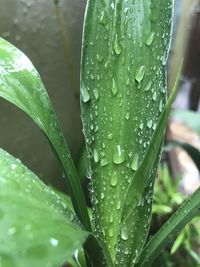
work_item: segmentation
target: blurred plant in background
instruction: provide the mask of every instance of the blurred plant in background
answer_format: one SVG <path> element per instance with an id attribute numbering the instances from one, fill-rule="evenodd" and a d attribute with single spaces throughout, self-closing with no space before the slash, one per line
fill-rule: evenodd
<path id="1" fill-rule="evenodd" d="M 190 222 L 180 233 L 177 237 L 175 241 L 164 251 L 153 265 L 153 267 L 159 266 L 160 267 L 195 267 L 200 266 L 200 212 L 199 215 Z M 156 179 L 154 190 L 154 197 L 153 212 L 151 228 L 150 235 L 154 234 L 168 219 L 177 209 L 183 202 L 187 196 L 181 190 L 180 184 L 181 182 L 181 177 L 172 178 L 168 167 L 166 163 L 160 165 L 158 173 L 158 179 Z"/>

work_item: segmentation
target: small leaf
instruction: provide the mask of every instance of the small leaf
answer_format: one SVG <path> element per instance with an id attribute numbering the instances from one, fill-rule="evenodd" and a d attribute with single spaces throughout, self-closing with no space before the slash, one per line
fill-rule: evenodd
<path id="1" fill-rule="evenodd" d="M 200 188 L 199 188 L 192 194 L 193 195 L 186 200 L 185 200 L 181 207 L 173 214 L 170 218 L 153 237 L 147 244 L 143 250 L 143 251 L 140 257 L 140 260 L 137 266 L 140 267 L 146 267 L 150 266 L 152 262 L 156 259 L 161 252 L 167 245 L 169 242 L 173 241 L 174 237 L 184 228 L 186 224 L 192 220 L 196 215 L 197 214 L 200 207 Z"/>
<path id="2" fill-rule="evenodd" d="M 44 86 L 38 73 L 28 58 L 19 50 L 8 42 L 1 38 L 0 39 L 0 96 L 12 103 L 21 109 L 31 117 L 46 135 L 50 142 L 54 150 L 66 173 L 66 177 L 68 177 L 68 184 L 70 191 L 74 208 L 79 218 L 86 228 L 90 230 L 90 223 L 82 188 L 72 160 L 63 134 L 61 130 L 50 100 Z"/>
<path id="3" fill-rule="evenodd" d="M 0 265 L 4 267 L 33 267 L 37 266 L 52 267 L 60 266 L 72 257 L 75 251 L 81 247 L 88 234 L 79 227 L 79 223 L 75 216 L 67 207 L 67 202 L 51 189 L 42 182 L 18 160 L 17 160 L 6 152 L 0 149 L 0 239 Z"/>
<path id="4" fill-rule="evenodd" d="M 185 237 L 185 232 L 183 231 L 182 230 L 176 239 L 171 249 L 171 254 L 174 254 L 176 252 L 183 242 Z"/>

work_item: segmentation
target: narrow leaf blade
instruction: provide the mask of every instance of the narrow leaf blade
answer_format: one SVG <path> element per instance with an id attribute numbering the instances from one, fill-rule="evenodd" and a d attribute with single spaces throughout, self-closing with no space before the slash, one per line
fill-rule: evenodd
<path id="1" fill-rule="evenodd" d="M 200 188 L 198 188 L 182 205 L 175 213 L 162 227 L 154 236 L 148 243 L 145 247 L 141 255 L 140 260 L 140 261 L 137 266 L 140 267 L 150 266 L 151 264 L 166 246 L 170 241 L 172 241 L 185 226 L 187 223 L 191 221 L 193 217 L 195 217 L 198 212 L 200 208 Z"/>
<path id="2" fill-rule="evenodd" d="M 6 152 L 0 149 L 0 239 L 0 261 L 1 265 L 6 267 L 13 266 L 19 267 L 52 266 L 60 266 L 72 257 L 74 252 L 81 247 L 88 234 L 80 228 L 79 223 L 75 216 L 67 206 L 67 202 L 51 189 L 42 182 L 18 160 L 17 160 Z"/>

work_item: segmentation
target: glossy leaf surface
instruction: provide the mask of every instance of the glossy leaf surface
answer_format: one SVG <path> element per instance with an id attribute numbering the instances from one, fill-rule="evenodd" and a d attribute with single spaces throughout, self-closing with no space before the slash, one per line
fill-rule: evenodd
<path id="1" fill-rule="evenodd" d="M 0 96 L 9 101 L 21 109 L 32 118 L 46 135 L 53 147 L 59 160 L 60 161 L 68 179 L 68 184 L 71 194 L 74 207 L 77 214 L 81 221 L 87 229 L 90 229 L 90 224 L 85 202 L 79 179 L 77 174 L 66 143 L 55 114 L 51 103 L 44 86 L 38 73 L 28 58 L 20 51 L 15 47 L 0 37 Z"/>
<path id="2" fill-rule="evenodd" d="M 18 160 L 17 160 L 6 152 L 0 149 L 0 262 L 2 267 L 33 267 L 37 266 L 52 267 L 60 266 L 71 259 L 75 251 L 81 247 L 88 234 L 80 228 L 78 221 L 73 213 L 67 206 L 67 202 L 51 189 L 42 182 Z"/>
<path id="3" fill-rule="evenodd" d="M 164 107 L 166 99 L 166 75 L 165 71 L 169 47 L 171 27 L 172 0 L 162 1 L 158 0 L 130 1 L 106 0 L 96 1 L 88 0 L 83 40 L 81 88 L 82 116 L 90 164 L 93 208 L 96 232 L 105 250 L 107 250 L 116 266 L 133 266 L 137 260 L 147 235 L 151 215 L 152 191 L 156 168 L 159 160 L 159 155 L 152 171 L 145 179 L 150 178 L 142 195 L 142 204 L 137 210 L 131 219 L 132 224 L 127 227 L 120 228 L 122 212 L 122 206 L 129 186 L 132 181 L 134 175 L 144 158 L 150 141 Z"/>

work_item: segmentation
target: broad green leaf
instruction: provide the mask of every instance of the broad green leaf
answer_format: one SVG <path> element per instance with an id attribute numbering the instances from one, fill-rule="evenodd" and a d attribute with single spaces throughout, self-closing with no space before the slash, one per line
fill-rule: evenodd
<path id="1" fill-rule="evenodd" d="M 200 150 L 196 148 L 188 143 L 183 142 L 176 140 L 174 140 L 169 144 L 173 146 L 178 146 L 180 147 L 188 153 L 188 154 L 192 159 L 199 171 L 200 171 Z"/>
<path id="2" fill-rule="evenodd" d="M 193 217 L 197 214 L 200 208 L 200 188 L 199 187 L 187 200 L 186 199 L 182 205 L 175 213 L 161 228 L 148 243 L 143 250 L 142 254 L 141 255 L 139 263 L 136 265 L 139 267 L 147 267 L 151 265 L 151 264 L 158 256 L 168 243 L 173 241 L 180 231 L 184 228 L 187 223 L 191 221 Z"/>
<path id="3" fill-rule="evenodd" d="M 88 229 L 90 229 L 90 224 L 85 201 L 79 179 L 77 174 L 66 143 L 51 103 L 40 77 L 36 70 L 28 58 L 20 51 L 15 47 L 0 37 L 0 96 L 17 106 L 30 116 L 37 124 L 46 135 L 54 149 L 58 158 L 61 163 L 68 178 L 68 184 L 76 213 L 83 224 Z"/>
<path id="4" fill-rule="evenodd" d="M 152 191 L 155 173 L 159 159 L 157 154 L 157 161 L 154 165 L 154 170 L 144 193 L 141 189 L 143 205 L 138 209 L 128 228 L 120 229 L 122 208 L 126 193 L 136 171 L 143 160 L 155 129 L 166 102 L 166 64 L 169 47 L 171 27 L 172 0 L 163 1 L 159 0 L 128 0 L 116 1 L 108 0 L 95 1 L 89 0 L 87 6 L 83 39 L 81 85 L 81 100 L 84 131 L 90 164 L 93 208 L 96 231 L 104 249 L 108 250 L 116 266 L 132 266 L 138 255 L 145 241 L 148 230 L 149 220 L 151 215 Z M 119 246 L 115 245 L 118 241 Z"/>
<path id="5" fill-rule="evenodd" d="M 80 249 L 88 234 L 80 228 L 78 221 L 73 213 L 68 209 L 67 204 L 58 194 L 42 182 L 18 160 L 17 160 L 6 152 L 0 149 L 0 266 L 5 267 L 33 267 L 37 266 L 52 267 L 59 267 L 67 261 L 71 259 L 76 250 Z"/>

